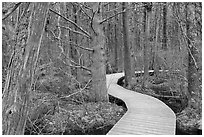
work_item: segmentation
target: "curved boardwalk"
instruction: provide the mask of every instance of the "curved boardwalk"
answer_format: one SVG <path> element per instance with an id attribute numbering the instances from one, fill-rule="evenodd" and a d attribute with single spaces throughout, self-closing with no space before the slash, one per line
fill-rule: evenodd
<path id="1" fill-rule="evenodd" d="M 107 75 L 107 81 L 108 93 L 118 98 L 122 99 L 125 103 L 128 109 L 124 116 L 120 119 L 108 133 L 108 135 L 140 135 L 138 134 L 147 135 L 149 134 L 154 135 L 171 135 L 175 134 L 176 122 L 176 117 L 173 111 L 166 105 L 161 101 L 153 97 L 139 93 L 129 90 L 126 89 L 118 85 L 117 84 L 117 80 L 125 74 L 122 73 L 116 73 L 118 74 L 113 74 Z"/>

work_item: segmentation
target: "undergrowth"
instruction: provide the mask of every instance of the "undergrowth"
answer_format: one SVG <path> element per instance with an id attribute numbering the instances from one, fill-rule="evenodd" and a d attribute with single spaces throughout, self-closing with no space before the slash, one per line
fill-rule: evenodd
<path id="1" fill-rule="evenodd" d="M 152 96 L 161 100 L 162 101 L 172 109 L 175 113 L 176 114 L 177 128 L 181 129 L 184 132 L 188 134 L 197 134 L 197 129 L 201 129 L 202 127 L 202 97 L 200 96 L 202 92 L 202 87 L 200 86 L 199 91 L 196 92 L 198 93 L 192 93 L 194 94 L 189 100 L 188 93 L 188 84 L 184 74 L 180 71 L 173 71 L 169 72 L 161 72 L 157 77 L 153 76 L 155 75 L 149 76 L 147 84 L 145 88 L 142 88 L 142 84 L 143 76 L 141 75 L 137 77 L 134 79 L 134 83 L 131 88 L 131 90 Z M 201 79 L 202 74 L 200 74 L 199 77 L 200 85 L 203 85 L 202 84 L 202 77 Z M 163 86 L 158 86 L 158 85 L 162 85 Z M 147 85 L 152 85 L 150 86 Z"/>
<path id="2" fill-rule="evenodd" d="M 72 75 L 68 75 L 58 69 L 50 65 L 45 65 L 40 68 L 37 76 L 37 80 L 34 86 L 34 90 L 31 95 L 31 108 L 29 112 L 28 119 L 26 125 L 25 134 L 30 135 L 62 135 L 60 134 L 69 135 L 77 135 L 96 134 L 105 135 L 122 116 L 126 111 L 125 107 L 115 104 L 119 102 L 111 97 L 110 100 L 113 103 L 107 102 L 90 102 L 90 86 L 88 82 L 84 83 L 79 83 Z"/>
<path id="3" fill-rule="evenodd" d="M 120 119 L 125 112 L 124 108 L 115 104 L 108 102 L 89 102 L 79 103 L 73 102 L 71 103 L 64 100 L 59 99 L 52 95 L 47 93 L 39 94 L 41 98 L 34 101 L 35 102 L 32 108 L 33 111 L 30 112 L 29 119 L 27 122 L 26 130 L 25 134 L 45 135 L 50 134 L 48 135 L 58 134 L 56 135 L 63 134 L 69 135 L 80 134 L 98 134 L 97 131 L 103 130 L 99 133 L 102 134 L 106 134 L 111 127 Z"/>

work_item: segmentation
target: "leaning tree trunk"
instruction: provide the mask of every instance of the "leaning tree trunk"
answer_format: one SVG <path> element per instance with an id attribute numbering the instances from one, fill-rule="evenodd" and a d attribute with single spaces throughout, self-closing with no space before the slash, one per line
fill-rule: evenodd
<path id="1" fill-rule="evenodd" d="M 93 62 L 91 67 L 92 77 L 92 92 L 93 96 L 92 97 L 92 101 L 108 101 L 108 96 L 106 84 L 106 76 L 105 59 L 106 61 L 105 52 L 105 38 L 102 24 L 100 24 L 101 19 L 102 21 L 101 6 L 99 11 L 97 11 L 100 5 L 98 4 L 100 3 L 95 3 L 93 6 L 93 11 L 96 11 L 95 15 L 94 15 L 92 24 L 93 26 L 93 30 L 95 31 L 92 36 L 92 47 L 94 50 L 94 52 L 92 54 L 92 62 Z"/>
<path id="2" fill-rule="evenodd" d="M 41 43 L 42 39 L 49 6 L 49 3 L 36 3 L 31 5 L 31 12 L 29 24 L 27 29 L 28 31 L 28 40 L 25 46 L 21 45 L 22 46 L 16 46 L 15 54 L 11 62 L 10 66 L 10 70 L 11 80 L 7 79 L 3 94 L 2 107 L 2 133 L 5 135 L 20 135 L 24 134 L 24 131 L 27 118 L 29 109 L 30 95 L 32 88 L 34 73 Z"/>
<path id="3" fill-rule="evenodd" d="M 129 31 L 129 26 L 128 21 L 129 23 L 128 17 L 128 13 L 127 4 L 129 3 L 123 2 L 122 5 L 122 9 L 125 10 L 126 10 L 123 14 L 123 33 L 124 49 L 123 47 L 124 53 L 124 64 L 125 80 L 125 85 L 127 86 L 132 84 L 132 69 L 131 64 L 130 49 Z"/>

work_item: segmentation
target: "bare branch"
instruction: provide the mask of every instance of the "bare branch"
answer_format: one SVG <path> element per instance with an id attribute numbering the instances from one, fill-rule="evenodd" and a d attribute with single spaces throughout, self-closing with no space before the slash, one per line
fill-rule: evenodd
<path id="1" fill-rule="evenodd" d="M 184 35 L 184 40 L 186 44 L 185 44 L 187 47 L 189 53 L 192 58 L 196 68 L 198 71 L 198 66 L 196 61 L 192 53 L 188 44 L 187 40 L 189 40 L 192 45 L 193 43 L 193 41 L 183 32 L 185 32 L 182 27 L 180 22 L 181 22 L 178 16 L 178 11 L 177 13 L 177 17 L 175 14 L 174 16 L 176 20 L 177 24 L 178 22 L 179 27 L 181 30 L 183 37 Z"/>
<path id="2" fill-rule="evenodd" d="M 52 9 L 49 10 L 61 17 L 67 21 L 71 23 L 77 28 L 81 31 L 86 35 L 87 35 L 88 38 L 89 36 L 90 40 L 92 38 L 88 32 L 87 32 L 79 26 L 77 25 L 79 24 L 77 24 L 71 20 L 62 15 L 58 13 Z"/>
<path id="3" fill-rule="evenodd" d="M 121 9 L 121 7 L 120 7 L 107 11 L 104 12 L 107 13 L 108 13 Z"/>
<path id="4" fill-rule="evenodd" d="M 26 3 L 24 4 L 26 4 L 25 7 L 25 8 L 22 13 L 19 17 L 19 22 L 20 22 L 22 18 L 26 13 L 26 12 L 30 5 L 30 2 Z"/>
<path id="5" fill-rule="evenodd" d="M 54 38 L 60 41 L 61 39 L 56 36 L 52 30 L 49 30 L 52 34 Z"/>
<path id="6" fill-rule="evenodd" d="M 88 68 L 87 67 L 83 66 L 75 62 L 73 60 L 70 60 L 74 65 L 69 65 L 71 67 L 81 68 L 88 71 L 91 72 L 91 70 Z M 75 65 L 75 66 L 74 66 Z"/>
<path id="7" fill-rule="evenodd" d="M 107 18 L 100 22 L 100 24 L 101 24 L 107 21 L 116 16 L 125 12 L 127 11 L 125 10 L 120 12 L 119 12 Z"/>
<path id="8" fill-rule="evenodd" d="M 157 97 L 170 98 L 180 98 L 180 96 L 167 96 L 163 95 L 151 94 L 152 96 Z"/>
<path id="9" fill-rule="evenodd" d="M 112 2 L 108 2 L 106 3 L 103 4 L 104 7 L 110 4 Z"/>
<path id="10" fill-rule="evenodd" d="M 79 45 L 81 44 L 77 44 L 71 41 L 68 42 L 71 43 L 73 46 L 81 48 L 81 49 L 93 52 L 94 50 L 93 49 L 80 46 Z M 65 42 L 64 41 L 66 40 L 63 40 L 57 37 L 52 30 L 49 30 L 52 34 L 54 38 L 58 40 L 59 41 Z"/>
<path id="11" fill-rule="evenodd" d="M 89 84 L 92 80 L 91 78 L 84 87 L 77 92 L 75 92 L 67 96 L 61 97 L 59 98 L 67 98 L 82 92 L 82 91 L 86 91 L 85 90 Z"/>
<path id="12" fill-rule="evenodd" d="M 91 8 L 84 4 L 79 3 L 79 4 L 92 11 L 92 8 Z"/>
<path id="13" fill-rule="evenodd" d="M 22 2 L 17 2 L 19 3 L 15 4 L 14 8 L 8 13 L 4 16 L 2 20 L 5 20 L 8 16 L 9 18 L 9 14 L 10 15 L 19 7 Z"/>
<path id="14" fill-rule="evenodd" d="M 91 28 L 93 31 L 96 36 L 97 34 L 93 27 L 93 19 L 96 12 L 93 12 L 93 14 L 91 18 Z"/>
<path id="15" fill-rule="evenodd" d="M 73 44 L 73 46 L 81 48 L 81 49 L 93 52 L 95 50 L 93 49 L 80 46 L 77 44 L 73 43 L 70 41 L 71 44 Z"/>
<path id="16" fill-rule="evenodd" d="M 88 14 L 82 6 L 82 4 L 76 3 L 74 4 L 77 4 L 85 15 L 90 19 L 91 19 L 91 16 L 89 15 Z"/>
<path id="17" fill-rule="evenodd" d="M 85 34 L 75 30 L 71 29 L 71 28 L 59 25 L 56 26 L 59 27 L 60 27 L 71 31 L 77 34 L 79 34 L 87 37 L 90 38 L 90 36 L 88 36 Z"/>

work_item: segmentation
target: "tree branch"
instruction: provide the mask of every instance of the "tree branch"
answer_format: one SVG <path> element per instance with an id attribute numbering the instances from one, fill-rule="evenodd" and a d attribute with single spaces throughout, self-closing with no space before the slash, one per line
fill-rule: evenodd
<path id="1" fill-rule="evenodd" d="M 116 16 L 125 12 L 127 11 L 125 10 L 123 11 L 122 11 L 111 16 L 105 19 L 98 24 L 101 24 L 107 21 Z"/>
<path id="2" fill-rule="evenodd" d="M 112 2 L 108 2 L 106 3 L 103 4 L 104 7 L 110 4 Z"/>
<path id="3" fill-rule="evenodd" d="M 93 10 L 91 8 L 84 4 L 78 3 L 81 5 L 90 10 Z"/>
<path id="4" fill-rule="evenodd" d="M 187 47 L 189 53 L 192 58 L 196 68 L 198 71 L 198 66 L 196 61 L 191 51 L 187 41 L 188 39 L 193 45 L 193 41 L 185 34 L 180 22 L 181 22 L 178 16 L 178 11 L 175 12 L 177 12 L 177 16 L 174 15 L 175 18 L 177 23 L 178 23 L 179 27 L 181 30 L 183 37 L 184 35 L 184 40 L 186 44 L 185 44 Z"/>
<path id="5" fill-rule="evenodd" d="M 93 52 L 95 50 L 93 49 L 84 47 L 77 45 L 79 44 L 73 43 L 70 41 L 71 44 L 73 44 L 73 46 L 81 48 L 81 49 Z"/>
<path id="6" fill-rule="evenodd" d="M 89 15 L 88 14 L 85 10 L 86 9 L 83 9 L 82 5 L 78 3 L 76 3 L 81 9 L 84 14 L 90 19 L 91 19 L 91 16 Z"/>
<path id="7" fill-rule="evenodd" d="M 93 12 L 93 14 L 91 18 L 91 28 L 93 31 L 96 36 L 97 34 L 93 27 L 93 19 L 96 12 L 97 11 Z"/>
<path id="8" fill-rule="evenodd" d="M 79 26 L 77 25 L 79 24 L 77 24 L 71 20 L 62 15 L 58 13 L 52 9 L 48 9 L 51 11 L 64 19 L 72 24 L 86 35 L 87 35 L 88 38 L 89 36 L 90 40 L 92 38 L 88 32 L 87 32 Z"/>
<path id="9" fill-rule="evenodd" d="M 119 9 L 121 9 L 121 7 L 120 7 L 107 11 L 105 11 L 105 13 L 109 13 L 115 11 Z"/>
<path id="10" fill-rule="evenodd" d="M 86 89 L 89 84 L 92 80 L 91 78 L 84 87 L 78 91 L 71 94 L 67 96 L 61 97 L 59 98 L 68 98 L 69 97 L 77 94 L 80 93 Z"/>
<path id="11" fill-rule="evenodd" d="M 8 13 L 4 16 L 2 20 L 5 20 L 8 16 L 9 18 L 9 14 L 10 15 L 19 7 L 22 2 L 17 2 L 19 3 L 15 4 L 14 8 Z"/>
<path id="12" fill-rule="evenodd" d="M 75 30 L 71 29 L 71 28 L 59 25 L 56 26 L 59 27 L 60 27 L 71 31 L 77 34 L 83 35 L 84 36 L 90 38 L 90 37 L 85 34 Z"/>
<path id="13" fill-rule="evenodd" d="M 49 30 L 52 34 L 54 38 L 60 41 L 61 39 L 56 36 L 52 30 Z"/>
<path id="14" fill-rule="evenodd" d="M 74 65 L 71 65 L 71 64 L 69 65 L 70 67 L 81 68 L 88 71 L 91 72 L 91 70 L 90 69 L 84 66 L 80 65 L 78 63 L 75 62 L 74 61 L 70 60 Z M 75 66 L 74 66 L 75 65 Z"/>
<path id="15" fill-rule="evenodd" d="M 77 44 L 71 41 L 68 42 L 71 43 L 73 46 L 81 48 L 81 49 L 93 52 L 94 50 L 93 49 L 80 46 L 78 45 L 80 44 Z M 54 38 L 58 40 L 59 41 L 60 41 L 64 42 L 65 41 L 61 39 L 56 36 L 52 30 L 49 30 L 52 34 Z"/>

